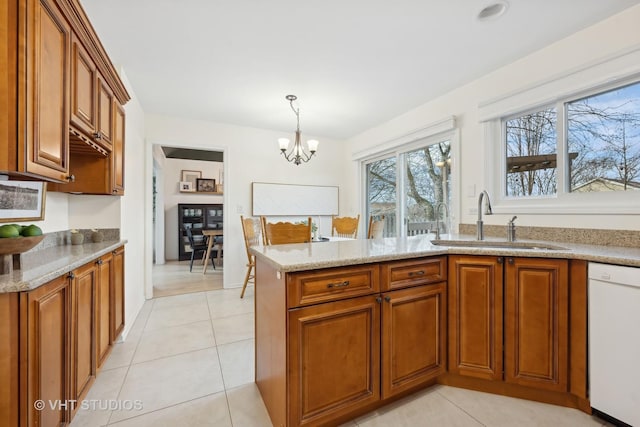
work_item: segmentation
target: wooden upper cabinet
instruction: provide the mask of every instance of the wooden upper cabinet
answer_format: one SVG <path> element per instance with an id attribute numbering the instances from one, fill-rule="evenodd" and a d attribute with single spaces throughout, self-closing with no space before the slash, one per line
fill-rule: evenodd
<path id="1" fill-rule="evenodd" d="M 54 2 L 46 0 L 27 0 L 26 61 L 19 59 L 19 68 L 26 78 L 23 82 L 26 91 L 19 90 L 19 123 L 25 123 L 26 132 L 18 134 L 18 156 L 17 171 L 40 176 L 61 182 L 67 180 L 69 156 L 69 88 L 71 32 L 70 26 Z"/>
<path id="2" fill-rule="evenodd" d="M 96 102 L 97 88 L 97 69 L 95 64 L 84 47 L 75 35 L 72 38 L 71 92 L 71 124 L 87 135 L 92 135 L 96 133 L 97 113 L 97 106 Z"/>
<path id="3" fill-rule="evenodd" d="M 0 8 L 0 22 L 4 31 L 0 31 L 0 55 L 4 72 L 0 78 L 0 89 L 5 96 L 0 103 L 0 174 L 41 179 L 57 183 L 73 182 L 74 169 L 82 170 L 85 165 L 79 165 L 91 156 L 105 160 L 99 165 L 93 163 L 87 168 L 100 171 L 86 174 L 82 185 L 66 189 L 60 185 L 48 188 L 54 191 L 82 192 L 90 194 L 114 194 L 113 187 L 114 174 L 122 177 L 123 155 L 116 156 L 119 171 L 112 171 L 110 157 L 115 133 L 124 128 L 124 122 L 115 125 L 117 106 L 125 104 L 130 98 L 79 2 L 75 0 L 7 0 Z M 117 187 L 115 194 L 122 194 L 122 189 Z"/>
<path id="4" fill-rule="evenodd" d="M 112 91 L 102 76 L 98 74 L 97 95 L 97 131 L 94 135 L 96 142 L 104 147 L 107 151 L 111 151 L 112 147 L 112 143 L 114 113 L 114 96 Z"/>
<path id="5" fill-rule="evenodd" d="M 522 385 L 543 389 L 564 392 L 568 390 L 568 315 L 569 311 L 568 288 L 568 260 L 516 258 L 507 258 L 506 266 L 505 307 L 505 381 Z"/>
<path id="6" fill-rule="evenodd" d="M 449 304 L 448 308 L 449 346 L 449 373 L 492 380 L 501 380 L 503 365 L 502 355 L 503 327 L 502 307 L 503 289 L 503 272 L 502 259 L 497 257 L 469 256 L 449 256 Z"/>
<path id="7" fill-rule="evenodd" d="M 114 105 L 113 136 L 112 140 L 113 144 L 113 147 L 110 158 L 111 159 L 112 185 L 112 193 L 116 195 L 124 195 L 125 142 L 125 112 L 123 107 L 115 100 Z"/>

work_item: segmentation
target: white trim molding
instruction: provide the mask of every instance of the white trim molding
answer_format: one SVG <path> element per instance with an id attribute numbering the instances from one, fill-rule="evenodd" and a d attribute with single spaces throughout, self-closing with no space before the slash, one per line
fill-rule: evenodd
<path id="1" fill-rule="evenodd" d="M 431 137 L 440 134 L 453 131 L 456 127 L 456 116 L 451 116 L 429 124 L 422 128 L 416 129 L 386 141 L 381 142 L 365 149 L 352 154 L 352 160 L 356 161 L 366 159 L 375 156 L 380 156 L 385 153 L 393 151 L 399 147 L 404 146 L 409 143 Z"/>

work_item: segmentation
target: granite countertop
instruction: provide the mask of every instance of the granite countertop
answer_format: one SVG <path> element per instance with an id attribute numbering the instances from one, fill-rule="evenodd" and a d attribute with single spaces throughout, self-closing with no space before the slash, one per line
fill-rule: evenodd
<path id="1" fill-rule="evenodd" d="M 489 248 L 485 247 L 452 247 L 433 245 L 429 237 L 422 235 L 408 237 L 375 239 L 359 239 L 347 241 L 321 242 L 267 246 L 255 246 L 250 249 L 256 257 L 282 272 L 290 272 L 412 258 L 451 254 L 513 256 L 568 259 L 576 259 L 629 266 L 640 266 L 640 248 L 604 246 L 556 242 L 549 242 L 518 240 L 519 243 L 533 243 L 564 248 L 560 249 Z M 475 240 L 475 236 L 465 235 L 453 235 L 450 240 Z M 493 242 L 503 241 L 505 239 L 487 238 L 486 241 Z"/>
<path id="2" fill-rule="evenodd" d="M 98 243 L 87 243 L 80 245 L 64 245 L 51 247 L 22 254 L 21 263 L 22 268 L 14 271 L 10 274 L 0 275 L 0 293 L 16 292 L 32 290 L 93 260 L 125 244 L 127 240 L 105 241 Z"/>

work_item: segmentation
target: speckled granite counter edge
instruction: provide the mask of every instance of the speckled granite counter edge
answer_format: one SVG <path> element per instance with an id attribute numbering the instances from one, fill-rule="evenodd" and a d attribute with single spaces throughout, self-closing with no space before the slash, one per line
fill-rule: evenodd
<path id="1" fill-rule="evenodd" d="M 536 249 L 489 248 L 434 246 L 428 250 L 424 250 L 371 256 L 357 256 L 319 262 L 309 261 L 281 264 L 260 251 L 261 247 L 251 248 L 251 252 L 258 258 L 277 270 L 283 272 L 292 272 L 337 267 L 406 259 L 443 255 L 476 255 L 499 256 L 517 256 L 535 258 L 573 259 L 627 266 L 640 267 L 640 249 L 621 247 L 576 244 L 561 242 L 568 250 Z M 472 236 L 456 236 L 463 240 L 472 239 Z M 537 243 L 547 243 L 538 240 Z"/>
<path id="2" fill-rule="evenodd" d="M 22 263 L 24 267 L 20 270 L 14 270 L 13 274 L 0 275 L 0 293 L 18 292 L 32 290 L 89 262 L 114 250 L 128 242 L 126 239 L 116 241 L 108 241 L 97 243 L 90 243 L 82 245 L 70 245 L 56 246 L 25 254 Z"/>

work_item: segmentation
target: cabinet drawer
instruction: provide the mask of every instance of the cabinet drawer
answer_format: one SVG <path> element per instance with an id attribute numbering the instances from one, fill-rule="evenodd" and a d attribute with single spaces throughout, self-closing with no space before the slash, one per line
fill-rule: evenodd
<path id="1" fill-rule="evenodd" d="M 287 277 L 287 293 L 288 307 L 290 308 L 343 299 L 358 296 L 366 295 L 379 292 L 379 269 L 377 264 L 317 270 L 312 272 L 290 273 Z"/>
<path id="2" fill-rule="evenodd" d="M 412 260 L 408 260 L 389 262 L 381 265 L 381 287 L 383 292 L 390 290 L 438 282 L 446 279 L 446 257 L 435 257 L 431 258 L 423 258 Z"/>

